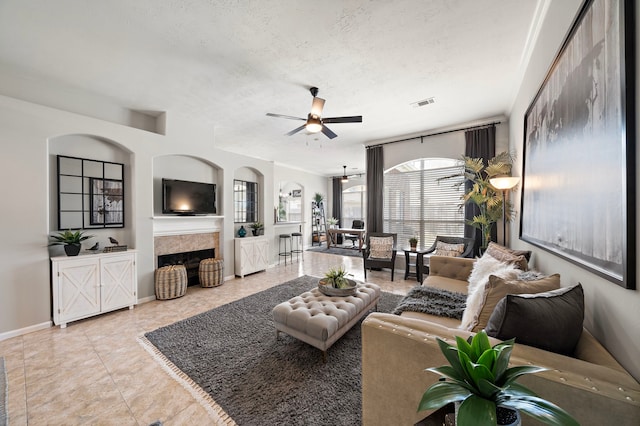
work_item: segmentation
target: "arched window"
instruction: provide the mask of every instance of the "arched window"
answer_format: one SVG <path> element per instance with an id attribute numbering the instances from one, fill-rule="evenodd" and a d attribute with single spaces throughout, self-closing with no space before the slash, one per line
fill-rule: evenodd
<path id="1" fill-rule="evenodd" d="M 442 179 L 449 176 L 460 174 L 461 160 L 442 158 L 423 158 L 405 162 L 384 172 L 384 231 L 397 233 L 399 246 L 407 245 L 410 237 L 417 236 L 420 246 L 428 248 L 435 240 L 437 235 L 464 236 L 464 209 L 460 208 L 461 198 L 464 192 L 464 185 L 461 177 Z"/>
<path id="2" fill-rule="evenodd" d="M 364 220 L 366 209 L 366 185 L 356 185 L 342 190 L 342 217 L 340 223 L 342 228 L 348 228 L 352 226 L 353 220 Z"/>

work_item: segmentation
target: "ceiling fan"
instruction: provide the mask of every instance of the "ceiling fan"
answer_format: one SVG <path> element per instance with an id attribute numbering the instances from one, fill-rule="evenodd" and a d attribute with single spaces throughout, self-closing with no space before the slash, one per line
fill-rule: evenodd
<path id="1" fill-rule="evenodd" d="M 271 113 L 266 113 L 267 116 L 306 121 L 306 123 L 299 127 L 285 134 L 290 136 L 304 129 L 311 133 L 321 132 L 331 139 L 337 137 L 337 134 L 324 125 L 327 123 L 351 123 L 362 122 L 362 116 L 328 117 L 322 119 L 322 111 L 325 101 L 324 99 L 317 97 L 319 89 L 316 87 L 311 87 L 310 91 L 313 97 L 311 111 L 306 119 L 298 117 Z"/>

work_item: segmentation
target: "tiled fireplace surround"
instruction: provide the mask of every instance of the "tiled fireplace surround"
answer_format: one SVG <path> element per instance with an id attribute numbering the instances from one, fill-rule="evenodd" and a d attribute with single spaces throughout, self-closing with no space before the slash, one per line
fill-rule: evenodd
<path id="1" fill-rule="evenodd" d="M 220 246 L 220 231 L 223 221 L 223 217 L 162 217 L 154 219 L 154 257 L 157 263 L 158 256 L 169 254 L 187 252 L 208 249 L 214 249 L 215 258 L 221 258 L 222 254 Z"/>

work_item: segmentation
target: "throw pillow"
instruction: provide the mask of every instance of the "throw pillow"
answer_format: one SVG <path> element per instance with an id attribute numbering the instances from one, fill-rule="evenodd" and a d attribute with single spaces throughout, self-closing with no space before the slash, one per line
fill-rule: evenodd
<path id="1" fill-rule="evenodd" d="M 508 295 L 499 302 L 489 320 L 486 329 L 488 335 L 503 340 L 514 338 L 519 343 L 566 355 L 572 355 L 582 333 L 584 316 L 584 296 L 582 286 L 579 284 L 573 287 L 564 288 L 537 294 Z"/>
<path id="2" fill-rule="evenodd" d="M 485 253 L 499 260 L 504 262 L 516 264 L 518 268 L 524 271 L 528 270 L 528 264 L 527 259 L 524 254 L 514 254 L 515 252 L 512 250 L 500 245 L 493 242 L 490 242 L 485 252 Z M 522 251 L 517 252 L 522 253 Z"/>
<path id="3" fill-rule="evenodd" d="M 486 255 L 481 258 L 476 260 L 468 280 L 467 301 L 460 328 L 463 329 L 471 329 L 477 320 L 477 316 L 482 307 L 482 295 L 485 287 L 491 274 L 507 275 L 514 279 L 516 274 L 520 272 L 514 265 L 502 262 L 488 255 Z"/>
<path id="4" fill-rule="evenodd" d="M 508 294 L 529 294 L 540 293 L 560 288 L 560 274 L 555 274 L 541 279 L 526 281 L 518 280 L 517 276 L 504 278 L 496 275 L 489 276 L 488 282 L 479 296 L 480 297 L 482 306 L 478 313 L 475 323 L 468 330 L 476 332 L 485 328 L 498 302 Z"/>
<path id="5" fill-rule="evenodd" d="M 371 236 L 369 240 L 370 248 L 370 252 L 369 257 L 376 259 L 392 259 L 393 243 L 393 237 L 375 237 Z"/>
<path id="6" fill-rule="evenodd" d="M 456 244 L 446 243 L 441 241 L 437 241 L 435 250 L 434 255 L 441 256 L 455 257 L 459 257 L 464 251 L 464 244 Z"/>

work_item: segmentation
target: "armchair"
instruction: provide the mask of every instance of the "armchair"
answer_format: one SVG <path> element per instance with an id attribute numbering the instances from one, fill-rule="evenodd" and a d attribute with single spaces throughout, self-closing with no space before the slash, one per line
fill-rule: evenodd
<path id="1" fill-rule="evenodd" d="M 464 244 L 464 247 L 461 253 L 455 257 L 473 258 L 475 246 L 475 238 L 444 236 L 436 236 L 436 239 L 433 244 L 423 255 L 424 263 L 422 267 L 423 272 L 428 273 L 429 271 L 430 256 L 437 254 L 436 250 L 439 242 L 447 244 Z"/>
<path id="2" fill-rule="evenodd" d="M 436 239 L 433 244 L 424 254 L 435 253 L 439 241 L 440 242 L 450 244 L 464 244 L 464 249 L 460 255 L 454 257 L 461 257 L 472 258 L 474 250 L 475 244 L 475 239 L 473 238 L 462 237 L 440 236 L 436 236 Z"/>
<path id="3" fill-rule="evenodd" d="M 397 233 L 367 233 L 365 240 L 365 245 L 362 249 L 364 270 L 364 276 L 366 281 L 367 269 L 376 268 L 391 268 L 391 282 L 394 277 L 397 243 Z"/>

